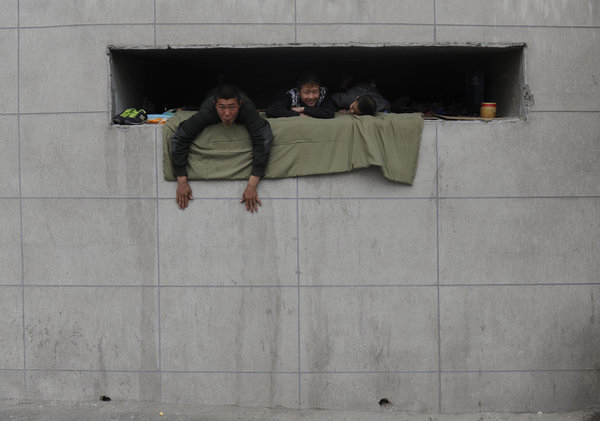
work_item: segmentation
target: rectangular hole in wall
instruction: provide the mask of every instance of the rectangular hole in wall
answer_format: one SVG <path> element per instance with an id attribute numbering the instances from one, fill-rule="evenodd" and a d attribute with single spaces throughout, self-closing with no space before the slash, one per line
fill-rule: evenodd
<path id="1" fill-rule="evenodd" d="M 176 107 L 198 107 L 206 92 L 223 81 L 237 85 L 255 102 L 258 108 L 265 108 L 273 94 L 280 89 L 293 87 L 298 76 L 305 72 L 315 72 L 331 92 L 336 91 L 344 78 L 349 77 L 358 82 L 374 82 L 383 95 L 392 102 L 392 112 L 431 112 L 452 115 L 478 115 L 480 102 L 497 102 L 497 117 L 526 117 L 523 101 L 523 58 L 524 44 L 495 45 L 491 46 L 384 46 L 377 47 L 312 46 L 221 48 L 172 48 L 150 49 L 109 47 L 111 75 L 112 113 L 128 108 L 148 108 L 147 112 L 156 113 Z"/>

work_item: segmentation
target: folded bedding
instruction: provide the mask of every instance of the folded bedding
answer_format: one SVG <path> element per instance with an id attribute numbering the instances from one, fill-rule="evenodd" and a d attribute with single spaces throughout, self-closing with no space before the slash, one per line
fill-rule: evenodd
<path id="1" fill-rule="evenodd" d="M 304 117 L 292 117 L 269 119 L 274 138 L 266 171 L 265 178 L 280 178 L 337 173 L 375 166 L 380 167 L 383 176 L 393 181 L 412 185 L 416 171 L 424 118 L 418 113 L 406 114 L 380 113 L 375 116 L 336 115 L 333 119 L 319 119 Z M 251 142 L 246 128 L 239 124 L 230 125 L 217 124 L 207 127 L 194 141 L 189 148 L 187 172 L 189 180 L 246 179 L 250 176 L 252 158 Z M 175 180 L 171 164 L 171 138 L 180 123 L 193 115 L 194 111 L 179 111 L 163 125 L 163 170 L 165 180 Z"/>

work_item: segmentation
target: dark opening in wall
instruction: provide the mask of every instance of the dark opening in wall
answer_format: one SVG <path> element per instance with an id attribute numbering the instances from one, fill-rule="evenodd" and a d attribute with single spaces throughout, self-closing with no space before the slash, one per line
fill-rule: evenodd
<path id="1" fill-rule="evenodd" d="M 379 47 L 305 46 L 241 48 L 167 48 L 158 49 L 109 48 L 111 72 L 113 114 L 127 108 L 149 108 L 148 112 L 159 113 L 167 109 L 179 107 L 198 107 L 207 91 L 224 81 L 237 85 L 255 102 L 258 108 L 265 108 L 275 91 L 293 87 L 298 76 L 307 71 L 317 73 L 330 92 L 336 91 L 347 76 L 358 82 L 374 82 L 380 91 L 391 102 L 393 112 L 417 111 L 451 115 L 478 115 L 481 101 L 497 103 L 497 117 L 524 117 L 523 92 L 523 44 L 488 46 L 383 46 Z"/>

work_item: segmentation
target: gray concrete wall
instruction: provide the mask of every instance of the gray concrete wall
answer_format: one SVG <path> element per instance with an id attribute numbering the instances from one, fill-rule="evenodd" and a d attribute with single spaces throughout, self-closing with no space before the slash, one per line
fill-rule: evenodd
<path id="1" fill-rule="evenodd" d="M 483 1 L 479 0 L 255 0 L 251 1 L 117 0 L 3 0 L 0 4 L 0 145 L 0 399 L 87 400 L 104 393 L 116 399 L 259 407 L 377 409 L 380 398 L 388 398 L 396 409 L 417 412 L 546 412 L 582 410 L 600 405 L 600 258 L 600 3 L 596 0 Z M 259 186 L 263 205 L 258 215 L 247 214 L 238 202 L 244 187 L 242 182 L 195 182 L 193 206 L 181 213 L 174 203 L 174 184 L 162 180 L 159 127 L 111 128 L 107 46 L 311 44 L 466 43 L 525 42 L 526 79 L 536 99 L 525 120 L 494 122 L 426 122 L 416 180 L 412 187 L 387 182 L 375 169 L 342 175 L 266 181 Z"/>

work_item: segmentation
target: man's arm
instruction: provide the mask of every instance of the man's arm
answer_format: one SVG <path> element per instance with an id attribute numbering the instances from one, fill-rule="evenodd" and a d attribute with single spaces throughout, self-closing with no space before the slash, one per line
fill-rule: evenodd
<path id="1" fill-rule="evenodd" d="M 192 200 L 194 199 L 191 188 L 188 183 L 187 176 L 178 176 L 177 179 L 178 184 L 176 192 L 176 201 L 180 209 L 185 209 L 188 205 L 188 200 Z"/>
<path id="2" fill-rule="evenodd" d="M 328 94 L 326 95 L 321 104 L 317 107 L 311 107 L 305 106 L 303 112 L 304 114 L 315 118 L 332 118 L 335 116 L 335 112 L 337 108 L 335 104 Z"/>
<path id="3" fill-rule="evenodd" d="M 246 210 L 252 212 L 250 213 L 258 212 L 258 207 L 263 205 L 262 204 L 258 196 L 257 188 L 261 177 L 253 175 L 251 175 L 248 181 L 248 183 L 241 200 L 240 203 L 245 202 L 246 206 Z"/>
<path id="4" fill-rule="evenodd" d="M 218 114 L 216 117 L 210 108 L 210 103 L 205 102 L 197 113 L 180 124 L 177 129 L 171 140 L 171 157 L 173 169 L 173 173 L 177 178 L 178 184 L 176 192 L 176 201 L 180 209 L 186 209 L 190 199 L 193 199 L 192 191 L 187 179 L 187 172 L 186 168 L 187 164 L 189 148 L 195 138 L 206 126 L 218 122 Z"/>
<path id="5" fill-rule="evenodd" d="M 245 125 L 251 138 L 252 146 L 252 164 L 251 175 L 241 201 L 246 203 L 246 209 L 253 213 L 263 204 L 258 197 L 257 188 L 261 178 L 265 175 L 266 166 L 269 158 L 271 145 L 273 141 L 273 135 L 269 123 L 261 117 L 251 101 L 244 97 L 246 101 L 240 111 L 239 118 L 241 123 Z"/>
<path id="6" fill-rule="evenodd" d="M 189 148 L 195 137 L 203 131 L 208 125 L 216 123 L 220 121 L 216 112 L 212 112 L 209 104 L 203 104 L 198 112 L 188 119 L 180 123 L 175 133 L 171 139 L 171 153 L 174 176 L 187 176 L 186 168 Z"/>

